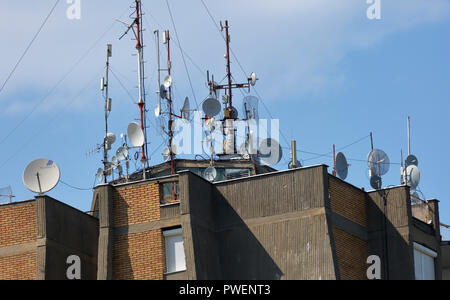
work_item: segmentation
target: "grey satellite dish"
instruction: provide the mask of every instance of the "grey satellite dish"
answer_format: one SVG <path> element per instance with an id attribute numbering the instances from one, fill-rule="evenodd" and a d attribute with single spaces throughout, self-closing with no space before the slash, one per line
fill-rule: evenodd
<path id="1" fill-rule="evenodd" d="M 108 133 L 106 137 L 107 143 L 110 145 L 114 144 L 116 140 L 116 135 L 113 133 Z"/>
<path id="2" fill-rule="evenodd" d="M 169 74 L 168 77 L 167 75 L 164 81 L 164 87 L 167 89 L 171 87 L 172 85 L 172 78 Z"/>
<path id="3" fill-rule="evenodd" d="M 47 159 L 37 159 L 30 163 L 26 168 L 23 173 L 23 183 L 30 191 L 41 194 L 45 193 L 53 189 L 58 183 L 60 179 L 60 171 L 56 163 L 51 160 Z"/>
<path id="4" fill-rule="evenodd" d="M 419 184 L 420 180 L 420 171 L 418 167 L 414 165 L 411 165 L 406 168 L 406 170 L 407 180 L 406 180 L 408 187 L 409 185 L 412 190 L 415 190 Z"/>
<path id="5" fill-rule="evenodd" d="M 97 181 L 99 182 L 103 182 L 104 177 L 104 173 L 103 169 L 99 168 L 96 174 Z"/>
<path id="6" fill-rule="evenodd" d="M 205 114 L 211 117 L 213 117 L 219 114 L 221 110 L 221 106 L 220 102 L 216 99 L 212 97 L 210 97 L 203 102 L 202 108 Z"/>
<path id="7" fill-rule="evenodd" d="M 121 147 L 116 151 L 116 155 L 118 159 L 119 160 L 121 160 L 122 161 L 127 159 L 128 155 L 128 151 L 125 147 Z"/>
<path id="8" fill-rule="evenodd" d="M 373 175 L 382 176 L 388 173 L 388 172 L 390 168 L 390 162 L 389 158 L 385 152 L 376 148 L 369 153 L 367 160 L 368 165 L 369 169 Z"/>
<path id="9" fill-rule="evenodd" d="M 259 118 L 258 109 L 258 105 L 259 99 L 256 97 L 252 96 L 248 96 L 243 99 L 243 110 L 241 111 L 244 111 L 247 118 L 248 117 L 250 119 L 254 119 L 258 120 Z"/>
<path id="10" fill-rule="evenodd" d="M 278 164 L 282 157 L 282 149 L 279 143 L 275 139 L 269 138 L 268 139 L 264 139 L 260 144 L 258 157 L 261 164 L 270 165 L 274 165 Z"/>
<path id="11" fill-rule="evenodd" d="M 182 110 L 181 109 L 183 119 L 188 120 L 190 119 L 190 104 L 188 96 L 187 98 L 186 96 L 185 101 Z"/>
<path id="12" fill-rule="evenodd" d="M 145 141 L 144 133 L 142 129 L 139 124 L 138 124 L 134 122 L 130 123 L 127 130 L 128 136 L 131 142 L 134 147 L 141 147 L 144 145 Z"/>
<path id="13" fill-rule="evenodd" d="M 117 157 L 115 156 L 113 156 L 111 160 L 111 164 L 112 168 L 112 169 L 116 170 L 119 165 L 119 161 Z"/>
<path id="14" fill-rule="evenodd" d="M 408 157 L 406 159 L 406 167 L 410 166 L 411 165 L 418 166 L 418 161 L 417 157 L 411 154 L 412 155 L 408 155 Z"/>
<path id="15" fill-rule="evenodd" d="M 302 167 L 302 163 L 301 165 L 300 161 L 297 160 L 296 162 L 296 166 L 295 166 L 296 168 L 300 168 Z M 289 170 L 290 169 L 294 169 L 294 166 L 293 165 L 291 160 L 288 165 Z"/>
<path id="16" fill-rule="evenodd" d="M 252 73 L 250 79 L 250 83 L 253 87 L 254 86 L 256 85 L 256 81 L 258 80 L 255 73 Z"/>
<path id="17" fill-rule="evenodd" d="M 217 170 L 213 167 L 211 166 L 204 170 L 203 175 L 204 178 L 209 181 L 212 182 L 216 179 L 217 175 Z"/>
<path id="18" fill-rule="evenodd" d="M 372 175 L 370 179 L 370 183 L 371 187 L 377 190 L 381 189 L 382 185 L 382 180 L 380 176 L 376 175 Z"/>
<path id="19" fill-rule="evenodd" d="M 342 152 L 339 152 L 336 156 L 336 168 L 337 174 L 340 179 L 344 180 L 347 178 L 348 174 L 348 165 L 349 167 L 347 160 L 345 156 Z"/>
<path id="20" fill-rule="evenodd" d="M 165 99 L 166 97 L 166 89 L 164 85 L 161 85 L 160 88 L 160 95 L 162 99 Z"/>
<path id="21" fill-rule="evenodd" d="M 239 115 L 238 110 L 234 107 L 232 107 L 232 117 L 233 119 L 237 119 Z"/>

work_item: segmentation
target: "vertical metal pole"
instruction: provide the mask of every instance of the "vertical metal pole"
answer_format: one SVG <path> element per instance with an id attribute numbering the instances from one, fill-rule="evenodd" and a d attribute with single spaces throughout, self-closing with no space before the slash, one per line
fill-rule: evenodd
<path id="1" fill-rule="evenodd" d="M 229 43 L 230 45 L 229 33 L 229 29 L 228 20 L 225 21 L 226 36 L 227 64 L 228 87 L 229 91 L 229 104 L 228 109 L 230 114 L 230 118 L 232 118 L 232 84 L 230 58 L 230 50 Z"/>
<path id="2" fill-rule="evenodd" d="M 111 50 L 112 47 L 109 43 L 107 46 L 107 57 L 106 66 L 105 87 L 106 88 L 105 95 L 105 128 L 104 149 L 104 157 L 103 161 L 104 167 L 104 182 L 106 185 L 107 181 L 107 169 L 108 161 L 107 146 L 108 124 L 108 112 L 109 90 L 109 59 L 112 55 Z"/>
<path id="3" fill-rule="evenodd" d="M 411 148 L 410 133 L 410 116 L 408 116 L 408 155 L 411 155 Z"/>
<path id="4" fill-rule="evenodd" d="M 293 168 L 297 168 L 297 164 L 296 149 L 296 142 L 294 139 L 292 142 L 291 140 L 291 144 L 292 160 L 292 166 Z"/>
<path id="5" fill-rule="evenodd" d="M 160 47 L 159 42 L 160 44 L 159 30 L 155 30 L 154 32 L 156 36 L 156 46 L 157 56 L 158 74 L 158 103 L 160 110 L 161 108 L 161 95 L 160 91 L 161 81 L 161 77 L 160 58 Z"/>
<path id="6" fill-rule="evenodd" d="M 336 161 L 335 148 L 335 144 L 333 144 L 333 176 L 336 176 Z"/>
<path id="7" fill-rule="evenodd" d="M 371 147 L 372 152 L 374 148 L 373 143 L 373 135 L 371 131 L 370 133 Z"/>

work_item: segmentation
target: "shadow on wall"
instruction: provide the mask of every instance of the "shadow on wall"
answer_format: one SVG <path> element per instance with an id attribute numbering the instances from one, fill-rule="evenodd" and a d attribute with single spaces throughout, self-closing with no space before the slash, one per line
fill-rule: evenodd
<path id="1" fill-rule="evenodd" d="M 414 256 L 412 244 L 412 236 L 410 235 L 411 207 L 408 202 L 407 191 L 403 188 L 376 191 L 369 193 L 368 200 L 368 223 L 368 237 L 369 255 L 378 255 L 381 260 L 382 279 L 389 280 L 412 280 L 415 278 L 414 267 Z"/>
<path id="2" fill-rule="evenodd" d="M 135 278 L 132 265 L 129 241 L 129 235 L 123 233 L 117 237 L 113 232 L 113 280 L 134 280 Z M 121 211 L 121 219 L 122 221 L 118 224 L 114 224 L 114 227 L 126 226 L 129 222 L 129 218 L 128 213 L 129 206 L 121 194 L 116 192 L 113 197 L 113 212 L 114 220 L 117 220 L 116 216 L 116 212 Z"/>

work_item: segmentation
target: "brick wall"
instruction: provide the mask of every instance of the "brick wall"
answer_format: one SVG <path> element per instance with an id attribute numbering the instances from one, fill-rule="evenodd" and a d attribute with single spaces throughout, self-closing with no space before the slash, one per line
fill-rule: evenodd
<path id="1" fill-rule="evenodd" d="M 347 232 L 336 227 L 333 227 L 333 231 L 334 235 L 339 268 L 342 280 L 364 280 L 368 279 L 366 274 L 368 266 L 366 262 L 368 255 L 368 247 L 367 242 Z"/>
<path id="2" fill-rule="evenodd" d="M 37 220 L 36 201 L 32 202 L 28 202 L 16 204 L 0 206 L 0 250 L 13 246 L 20 250 L 20 245 L 37 241 Z M 36 279 L 36 250 L 26 252 L 8 255 L 0 255 L 0 280 L 13 279 Z"/>
<path id="3" fill-rule="evenodd" d="M 161 230 L 152 230 L 138 233 L 131 233 L 124 235 L 114 237 L 113 252 L 113 278 L 117 280 L 129 279 L 146 280 L 163 280 L 165 268 L 164 242 Z M 145 184 L 133 185 L 124 187 L 116 188 L 113 195 L 113 203 L 114 227 L 120 227 L 148 223 L 160 220 L 160 186 L 156 183 L 149 183 Z"/>
<path id="4" fill-rule="evenodd" d="M 366 202 L 365 193 L 345 183 L 334 177 L 329 176 L 329 191 L 331 206 L 331 210 L 336 213 L 362 226 L 366 227 L 367 220 L 366 213 Z"/>

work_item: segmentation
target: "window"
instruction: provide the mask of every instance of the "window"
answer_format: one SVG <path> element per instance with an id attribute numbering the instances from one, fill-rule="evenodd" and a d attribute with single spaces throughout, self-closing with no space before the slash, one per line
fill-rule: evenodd
<path id="1" fill-rule="evenodd" d="M 182 233 L 182 228 L 177 229 L 169 230 L 164 231 L 163 233 L 165 240 L 166 264 L 166 273 L 172 273 L 176 272 L 185 271 L 186 267 L 184 247 Z"/>
<path id="2" fill-rule="evenodd" d="M 179 197 L 179 186 L 178 182 L 167 182 L 162 184 L 162 195 L 160 200 L 160 204 L 168 204 L 175 203 L 179 202 L 180 198 Z"/>
<path id="3" fill-rule="evenodd" d="M 435 280 L 435 263 L 434 259 L 438 256 L 436 252 L 417 243 L 414 243 L 414 256 L 415 272 L 415 276 L 416 280 Z"/>

